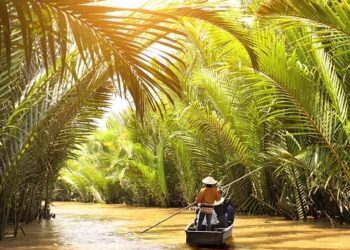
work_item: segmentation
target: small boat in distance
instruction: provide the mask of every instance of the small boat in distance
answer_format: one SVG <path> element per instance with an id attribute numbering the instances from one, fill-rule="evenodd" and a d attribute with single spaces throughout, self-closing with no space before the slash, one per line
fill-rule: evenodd
<path id="1" fill-rule="evenodd" d="M 197 231 L 196 229 L 196 225 L 193 223 L 187 226 L 185 230 L 186 234 L 186 243 L 191 244 L 197 245 L 216 246 L 220 246 L 224 245 L 225 241 L 232 236 L 233 224 L 232 224 L 227 227 L 221 228 L 213 226 L 212 227 L 212 231 Z"/>

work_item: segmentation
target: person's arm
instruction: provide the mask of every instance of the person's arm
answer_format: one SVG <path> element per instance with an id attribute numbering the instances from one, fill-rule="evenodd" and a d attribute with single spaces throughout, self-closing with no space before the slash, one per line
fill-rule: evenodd
<path id="1" fill-rule="evenodd" d="M 204 193 L 202 189 L 198 194 L 195 200 L 196 205 L 197 204 L 201 203 L 201 202 L 203 198 Z"/>

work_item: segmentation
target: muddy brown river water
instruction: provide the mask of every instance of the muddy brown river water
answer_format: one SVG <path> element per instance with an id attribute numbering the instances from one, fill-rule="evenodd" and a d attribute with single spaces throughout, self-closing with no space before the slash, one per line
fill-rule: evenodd
<path id="1" fill-rule="evenodd" d="M 193 220 L 193 211 L 187 211 L 180 214 L 144 234 L 139 232 L 177 211 L 179 209 L 144 208 L 121 205 L 87 204 L 72 202 L 67 203 L 57 202 L 52 207 L 52 212 L 56 213 L 56 219 L 49 221 L 27 225 L 22 225 L 27 235 L 23 236 L 20 231 L 16 239 L 7 236 L 4 242 L 0 242 L 0 249 L 17 249 L 21 250 L 34 249 L 85 249 L 89 250 L 122 249 L 198 249 L 186 244 L 184 229 L 187 224 Z M 293 250 L 320 249 L 350 249 L 350 227 L 331 229 L 328 223 L 324 223 L 310 221 L 306 223 L 287 221 L 282 218 L 270 217 L 237 216 L 232 238 L 224 249 L 287 249 Z"/>

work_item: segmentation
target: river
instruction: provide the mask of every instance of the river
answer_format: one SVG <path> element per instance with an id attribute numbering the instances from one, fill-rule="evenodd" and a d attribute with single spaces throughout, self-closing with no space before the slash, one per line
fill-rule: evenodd
<path id="1" fill-rule="evenodd" d="M 174 217 L 157 227 L 144 234 L 139 233 L 144 229 L 177 211 L 179 209 L 144 208 L 121 205 L 87 204 L 72 202 L 55 202 L 52 207 L 52 212 L 56 213 L 56 218 L 49 221 L 44 221 L 23 226 L 26 236 L 20 232 L 16 239 L 8 237 L 0 244 L 0 249 L 16 249 L 20 250 L 35 249 L 85 249 L 89 250 L 122 249 L 197 249 L 186 244 L 184 229 L 186 225 L 193 220 L 193 211 L 186 211 Z M 298 250 L 315 249 L 350 249 L 350 227 L 343 227 L 333 229 L 329 228 L 329 224 L 325 222 L 295 222 L 276 217 L 238 216 L 236 218 L 233 238 L 227 242 L 227 249 L 294 249 Z"/>

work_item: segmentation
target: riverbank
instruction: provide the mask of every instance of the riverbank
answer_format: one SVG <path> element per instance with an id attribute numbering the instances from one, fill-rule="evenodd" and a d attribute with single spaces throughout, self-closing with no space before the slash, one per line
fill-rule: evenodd
<path id="1" fill-rule="evenodd" d="M 36 249 L 117 249 L 194 249 L 185 244 L 184 227 L 193 220 L 193 211 L 186 211 L 178 215 L 144 234 L 139 234 L 142 230 L 177 211 L 179 209 L 147 208 L 133 207 L 122 205 L 88 204 L 73 202 L 57 202 L 52 205 L 52 212 L 56 213 L 56 219 L 23 226 L 26 236 L 19 232 L 17 239 L 7 238 L 4 242 L 0 242 L 0 249 L 15 249 L 19 250 Z M 228 243 L 227 249 L 295 249 L 299 250 L 314 249 L 350 249 L 350 228 L 346 227 L 331 229 L 328 223 L 314 223 L 310 221 L 306 223 L 287 221 L 282 218 L 272 217 L 238 216 L 235 223 L 234 236 Z"/>

